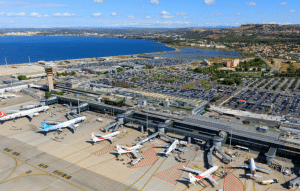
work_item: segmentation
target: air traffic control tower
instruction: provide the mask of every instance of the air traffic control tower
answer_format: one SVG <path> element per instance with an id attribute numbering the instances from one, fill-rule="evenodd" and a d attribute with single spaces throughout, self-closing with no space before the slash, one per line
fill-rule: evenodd
<path id="1" fill-rule="evenodd" d="M 52 67 L 47 67 L 49 68 L 45 68 L 45 71 L 47 75 L 48 80 L 48 84 L 49 92 L 53 90 L 54 90 L 53 79 L 53 71 Z"/>

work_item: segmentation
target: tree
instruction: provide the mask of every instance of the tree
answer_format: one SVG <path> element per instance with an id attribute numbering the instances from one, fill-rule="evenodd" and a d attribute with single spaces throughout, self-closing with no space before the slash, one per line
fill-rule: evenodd
<path id="1" fill-rule="evenodd" d="M 109 72 L 110 71 L 105 71 L 104 74 L 108 74 Z"/>
<path id="2" fill-rule="evenodd" d="M 139 63 L 139 61 L 136 61 L 137 66 Z"/>
<path id="3" fill-rule="evenodd" d="M 73 71 L 72 70 L 71 75 L 76 75 L 76 73 L 77 72 Z"/>
<path id="4" fill-rule="evenodd" d="M 262 70 L 261 67 L 258 67 L 258 71 L 260 72 Z"/>
<path id="5" fill-rule="evenodd" d="M 216 102 L 221 99 L 218 97 L 213 97 L 213 101 Z"/>
<path id="6" fill-rule="evenodd" d="M 271 64 L 274 64 L 275 63 L 273 59 L 271 60 Z"/>
<path id="7" fill-rule="evenodd" d="M 255 72 L 256 70 L 256 68 L 253 68 L 252 71 Z"/>
<path id="8" fill-rule="evenodd" d="M 26 80 L 27 79 L 26 76 L 22 75 L 19 75 L 18 78 L 20 80 Z"/>
<path id="9" fill-rule="evenodd" d="M 117 67 L 117 72 L 121 72 L 125 70 L 121 67 L 119 67 L 118 69 Z"/>
<path id="10" fill-rule="evenodd" d="M 205 109 L 211 108 L 212 107 L 208 104 L 206 104 L 205 107 Z"/>
<path id="11" fill-rule="evenodd" d="M 112 73 L 117 73 L 114 71 L 112 71 Z"/>

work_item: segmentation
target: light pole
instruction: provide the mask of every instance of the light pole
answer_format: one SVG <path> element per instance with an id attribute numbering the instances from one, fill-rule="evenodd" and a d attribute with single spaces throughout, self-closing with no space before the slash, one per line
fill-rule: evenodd
<path id="1" fill-rule="evenodd" d="M 29 60 L 29 64 L 30 62 L 30 56 L 28 56 Z"/>

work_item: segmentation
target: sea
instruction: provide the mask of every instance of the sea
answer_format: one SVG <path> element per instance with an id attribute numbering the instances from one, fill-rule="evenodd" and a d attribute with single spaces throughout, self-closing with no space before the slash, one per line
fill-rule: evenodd
<path id="1" fill-rule="evenodd" d="M 158 52 L 172 51 L 176 49 L 165 46 L 166 45 L 155 41 L 134 39 L 128 39 L 104 37 L 75 37 L 53 36 L 7 36 L 3 37 L 0 37 L 0 65 L 5 65 L 5 57 L 8 64 L 12 64 L 27 63 L 31 62 L 44 61 L 51 61 L 73 59 L 88 58 L 112 56 L 127 55 Z M 202 60 L 214 57 L 239 57 L 239 54 L 235 52 L 214 50 L 210 49 L 194 49 L 182 48 L 181 52 L 167 53 L 161 54 L 157 56 L 162 56 L 174 58 L 181 58 L 198 59 Z"/>
<path id="2" fill-rule="evenodd" d="M 134 39 L 127 39 L 103 37 L 75 37 L 53 36 L 20 36 L 18 37 L 10 36 L 0 37 L 0 65 L 5 65 L 5 56 L 8 64 L 28 63 L 30 57 L 30 62 L 35 62 L 43 60 L 46 61 L 51 61 L 73 59 L 87 58 L 111 56 L 127 55 L 158 52 L 165 51 L 171 51 L 176 49 L 168 47 L 161 43 L 154 41 Z"/>

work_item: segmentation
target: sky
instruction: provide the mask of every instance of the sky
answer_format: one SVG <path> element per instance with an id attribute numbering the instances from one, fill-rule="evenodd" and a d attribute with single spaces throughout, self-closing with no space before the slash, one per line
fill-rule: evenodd
<path id="1" fill-rule="evenodd" d="M 243 24 L 259 23 L 280 24 L 300 24 L 300 0 L 255 0 L 251 1 L 237 0 L 41 0 L 0 0 L 0 28 L 42 28 L 65 27 L 88 27 L 111 28 L 176 28 L 199 27 L 236 26 Z"/>

